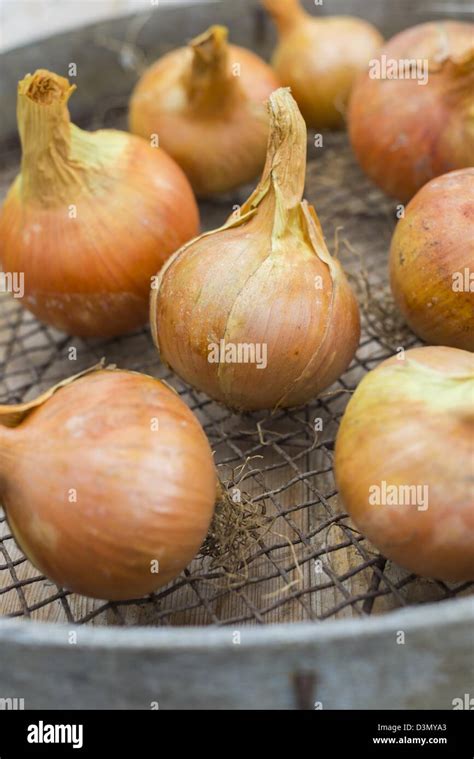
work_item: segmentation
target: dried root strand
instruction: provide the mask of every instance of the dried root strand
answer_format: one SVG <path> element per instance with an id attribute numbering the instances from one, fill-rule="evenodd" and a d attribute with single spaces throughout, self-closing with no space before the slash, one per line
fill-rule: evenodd
<path id="1" fill-rule="evenodd" d="M 253 549 L 257 548 L 263 536 L 268 530 L 274 518 L 267 515 L 265 502 L 253 502 L 249 494 L 242 490 L 239 486 L 242 479 L 242 467 L 238 467 L 239 471 L 233 470 L 229 479 L 221 480 L 220 499 L 217 504 L 208 534 L 201 548 L 201 555 L 211 559 L 210 566 L 213 570 L 217 568 L 222 570 L 231 584 L 240 583 L 247 575 L 247 561 Z"/>
<path id="2" fill-rule="evenodd" d="M 396 305 L 391 292 L 390 286 L 379 283 L 375 284 L 370 277 L 360 254 L 352 248 L 347 240 L 343 240 L 344 245 L 358 258 L 359 267 L 356 273 L 349 273 L 348 277 L 353 284 L 365 322 L 366 330 L 369 335 L 389 344 L 394 349 L 401 345 L 406 345 L 412 336 L 412 332 L 404 320 Z"/>

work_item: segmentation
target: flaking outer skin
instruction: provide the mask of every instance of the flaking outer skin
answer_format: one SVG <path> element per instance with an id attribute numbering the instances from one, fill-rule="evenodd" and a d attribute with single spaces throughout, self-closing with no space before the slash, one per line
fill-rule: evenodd
<path id="1" fill-rule="evenodd" d="M 305 179 L 307 136 L 304 120 L 289 90 L 281 87 L 269 98 L 270 128 L 266 161 L 261 181 L 237 214 L 233 214 L 221 228 L 205 234 L 186 245 L 165 263 L 151 298 L 150 315 L 152 334 L 162 359 L 188 383 L 229 407 L 244 411 L 294 406 L 305 403 L 338 378 L 353 358 L 360 336 L 358 306 L 340 264 L 329 255 L 316 211 L 302 200 Z M 213 362 L 213 345 L 219 348 L 253 346 L 254 355 L 247 359 L 242 355 L 228 361 L 225 354 Z"/>
<path id="2" fill-rule="evenodd" d="M 305 203 L 296 211 L 300 217 L 297 231 L 293 224 L 276 243 L 266 231 L 274 213 L 274 201 L 267 197 L 256 214 L 241 223 L 204 235 L 183 248 L 163 269 L 159 288 L 152 294 L 151 313 L 152 327 L 161 358 L 188 383 L 228 406 L 240 410 L 270 409 L 301 405 L 334 382 L 348 366 L 354 355 L 360 336 L 359 311 L 354 295 L 338 262 L 329 258 L 319 225 Z M 231 363 L 215 364 L 208 361 L 210 344 L 220 342 L 262 344 L 267 345 L 268 367 L 260 369 L 254 364 Z M 325 251 L 330 264 L 318 255 L 316 247 Z"/>

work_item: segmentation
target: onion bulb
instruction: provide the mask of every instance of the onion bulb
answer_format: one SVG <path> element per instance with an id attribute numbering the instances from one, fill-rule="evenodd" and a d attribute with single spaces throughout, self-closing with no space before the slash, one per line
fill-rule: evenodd
<path id="1" fill-rule="evenodd" d="M 216 473 L 209 444 L 197 420 L 176 393 L 154 378 L 133 372 L 99 368 L 69 379 L 29 404 L 0 407 L 0 493 L 12 533 L 25 554 L 38 569 L 59 586 L 90 597 L 113 600 L 124 600 L 148 594 L 175 578 L 197 553 L 208 530 L 216 498 Z"/>
<path id="2" fill-rule="evenodd" d="M 349 135 L 357 158 L 365 173 L 386 193 L 404 202 L 409 201 L 422 186 L 433 178 L 454 170 L 474 166 L 474 24 L 451 21 L 441 21 L 422 24 L 406 30 L 397 35 L 384 46 L 373 69 L 359 79 L 354 87 L 349 108 Z"/>
<path id="3" fill-rule="evenodd" d="M 474 494 L 473 479 L 474 445 L 474 356 L 469 352 L 447 347 L 424 347 L 411 350 L 385 361 L 362 379 L 349 403 L 341 423 L 335 446 L 335 474 L 342 502 L 358 528 L 385 556 L 413 573 L 442 580 L 463 581 L 474 580 Z"/>
<path id="4" fill-rule="evenodd" d="M 346 106 L 355 77 L 367 68 L 370 60 L 382 45 L 383 39 L 375 27 L 361 19 L 348 16 L 332 16 L 317 18 L 310 16 L 302 7 L 299 0 L 262 0 L 263 4 L 272 16 L 278 28 L 279 40 L 273 56 L 273 66 L 282 84 L 290 87 L 308 126 L 318 128 L 338 128 L 344 125 Z"/>
<path id="5" fill-rule="evenodd" d="M 10 189 L 0 216 L 0 258 L 5 272 L 24 274 L 24 305 L 41 320 L 71 334 L 82 336 L 109 336 L 121 334 L 144 324 L 147 319 L 150 278 L 173 251 L 199 231 L 199 219 L 197 205 L 186 177 L 170 157 L 135 136 L 117 130 L 84 131 L 71 124 L 67 104 L 74 89 L 66 79 L 43 69 L 21 80 L 18 90 L 18 123 L 22 147 L 21 171 Z"/>
<path id="6" fill-rule="evenodd" d="M 272 69 L 253 52 L 227 43 L 228 30 L 221 26 L 213 26 L 185 47 L 177 49 L 163 56 L 145 72 L 134 90 L 130 104 L 130 131 L 149 139 L 152 134 L 157 135 L 162 146 L 184 170 L 197 194 L 202 197 L 228 191 L 254 179 L 263 168 L 268 134 L 268 117 L 264 102 L 279 85 Z"/>
<path id="7" fill-rule="evenodd" d="M 397 304 L 413 331 L 426 342 L 474 351 L 474 167 L 449 173 L 434 179 L 420 190 L 406 207 L 404 217 L 399 220 L 392 240 L 390 256 L 390 270 L 392 293 Z"/>
<path id="8" fill-rule="evenodd" d="M 271 125 L 266 164 L 260 184 L 237 214 L 233 214 L 222 228 L 207 233 L 181 248 L 166 264 L 152 289 L 151 306 L 152 333 L 162 359 L 188 383 L 230 407 L 241 410 L 253 410 L 302 405 L 337 379 L 351 362 L 359 340 L 359 312 L 355 298 L 338 261 L 329 255 L 315 210 L 302 200 L 305 178 L 306 156 L 306 127 L 295 102 L 287 89 L 279 89 L 269 99 Z"/>

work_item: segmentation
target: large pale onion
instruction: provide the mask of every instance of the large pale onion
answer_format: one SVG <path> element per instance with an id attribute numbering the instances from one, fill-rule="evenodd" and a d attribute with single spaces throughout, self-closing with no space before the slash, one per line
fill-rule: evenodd
<path id="1" fill-rule="evenodd" d="M 216 498 L 217 479 L 209 444 L 199 423 L 176 393 L 154 378 L 128 371 L 98 369 L 72 378 L 53 388 L 35 401 L 17 406 L 0 406 L 0 495 L 13 535 L 24 552 L 38 569 L 61 587 L 91 597 L 114 600 L 130 599 L 152 592 L 178 575 L 197 553 L 208 530 Z"/>
<path id="2" fill-rule="evenodd" d="M 385 361 L 362 380 L 349 403 L 339 429 L 335 451 L 335 472 L 342 503 L 361 532 L 387 557 L 411 572 L 424 576 L 453 581 L 474 580 L 474 355 L 466 351 L 445 347 L 426 347 L 411 350 Z"/>

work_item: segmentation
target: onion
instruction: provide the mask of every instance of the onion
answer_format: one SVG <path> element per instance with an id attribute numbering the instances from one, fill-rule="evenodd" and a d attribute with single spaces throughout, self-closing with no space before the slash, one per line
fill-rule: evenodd
<path id="1" fill-rule="evenodd" d="M 346 106 L 355 77 L 367 68 L 370 60 L 382 45 L 383 39 L 375 27 L 361 19 L 348 16 L 331 16 L 320 18 L 311 17 L 302 7 L 299 0 L 261 0 L 278 26 L 279 39 L 272 62 L 281 83 L 290 87 L 308 126 L 318 128 L 337 128 L 344 125 Z"/>
<path id="2" fill-rule="evenodd" d="M 157 135 L 162 146 L 184 170 L 197 194 L 203 196 L 229 191 L 255 178 L 263 168 L 268 132 L 268 118 L 264 102 L 278 84 L 272 69 L 253 53 L 243 48 L 228 44 L 226 27 L 214 26 L 192 41 L 189 46 L 177 49 L 162 57 L 145 72 L 134 90 L 130 104 L 130 131 L 149 139 L 152 134 Z"/>
<path id="3" fill-rule="evenodd" d="M 434 179 L 422 188 L 407 206 L 404 217 L 399 220 L 392 241 L 390 257 L 391 285 L 395 300 L 408 323 L 415 333 L 427 342 L 461 348 L 474 351 L 474 168 L 453 172 Z"/>
<path id="4" fill-rule="evenodd" d="M 26 555 L 39 570 L 60 586 L 90 597 L 114 600 L 130 599 L 149 593 L 173 579 L 195 556 L 208 530 L 216 497 L 216 475 L 210 448 L 202 428 L 180 397 L 158 380 L 132 372 L 101 369 L 73 377 L 29 404 L 0 407 L 0 436 L 0 492 L 14 537 Z"/>
<path id="5" fill-rule="evenodd" d="M 474 448 L 474 356 L 469 352 L 447 347 L 427 347 L 414 349 L 384 362 L 362 380 L 349 403 L 338 432 L 335 451 L 335 472 L 342 502 L 358 528 L 383 554 L 408 570 L 424 576 L 453 581 L 474 580 L 474 499 L 473 476 Z"/>
<path id="6" fill-rule="evenodd" d="M 270 98 L 271 125 L 267 161 L 260 184 L 240 210 L 240 215 L 232 215 L 223 227 L 203 235 L 182 248 L 165 265 L 152 292 L 151 305 L 152 333 L 162 359 L 188 383 L 232 408 L 248 410 L 295 406 L 304 403 L 335 381 L 351 362 L 359 340 L 359 313 L 357 303 L 340 265 L 328 252 L 316 212 L 302 199 L 306 162 L 306 127 L 289 90 L 279 89 Z"/>
<path id="7" fill-rule="evenodd" d="M 199 231 L 198 209 L 189 184 L 181 170 L 162 150 L 154 149 L 143 140 L 120 131 L 102 130 L 92 133 L 85 132 L 70 123 L 67 101 L 75 88 L 65 79 L 47 71 L 40 70 L 20 81 L 18 93 L 18 122 L 23 151 L 21 171 L 10 189 L 0 216 L 0 253 L 4 272 L 24 274 L 24 305 L 43 321 L 71 334 L 83 336 L 110 336 L 120 334 L 144 324 L 147 319 L 150 278 L 173 251 Z"/>
<path id="8" fill-rule="evenodd" d="M 426 183 L 434 177 L 474 164 L 474 123 L 473 119 L 474 97 L 474 24 L 450 21 L 422 24 L 406 30 L 392 38 L 382 50 L 378 60 L 378 68 L 360 77 L 354 88 L 349 109 L 349 131 L 352 144 L 359 163 L 368 176 L 386 193 L 406 202 Z M 404 61 L 413 62 L 412 68 L 408 68 Z"/>

